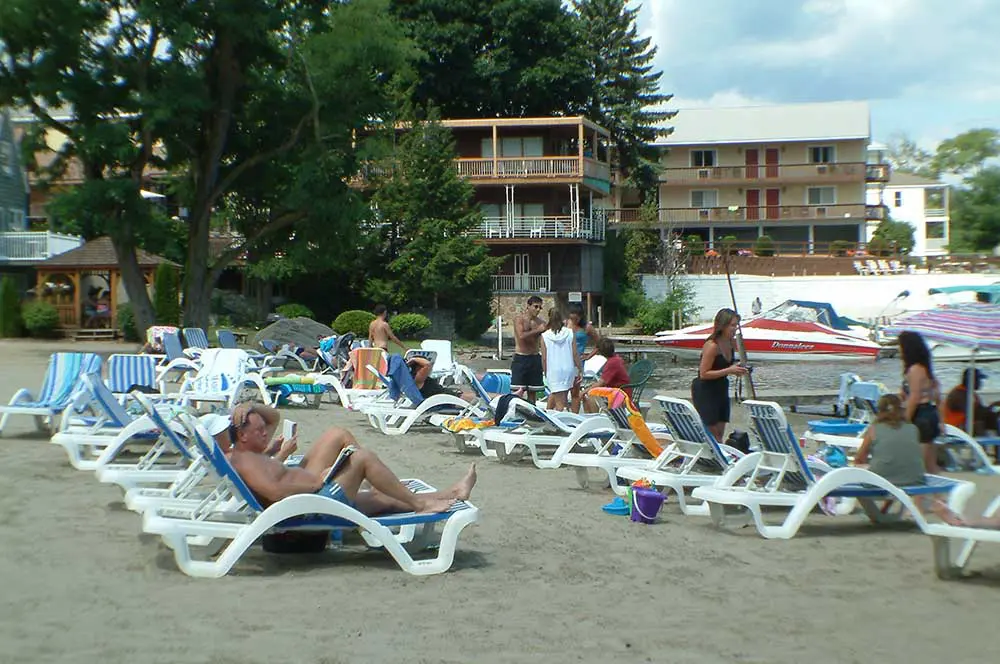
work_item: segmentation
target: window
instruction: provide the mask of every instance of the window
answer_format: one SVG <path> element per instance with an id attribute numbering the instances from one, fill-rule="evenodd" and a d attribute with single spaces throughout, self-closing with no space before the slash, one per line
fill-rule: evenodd
<path id="1" fill-rule="evenodd" d="M 894 194 L 894 207 L 902 207 L 903 203 L 903 196 L 901 191 L 895 191 Z"/>
<path id="2" fill-rule="evenodd" d="M 0 170 L 7 175 L 13 175 L 15 170 L 14 165 L 14 152 L 10 143 L 7 141 L 0 139 Z"/>
<path id="3" fill-rule="evenodd" d="M 499 146 L 503 157 L 539 157 L 543 156 L 543 139 L 540 137 L 505 137 L 500 140 Z"/>
<path id="4" fill-rule="evenodd" d="M 501 209 L 499 204 L 485 203 L 481 203 L 480 208 L 484 218 L 488 219 L 501 217 Z"/>
<path id="5" fill-rule="evenodd" d="M 9 212 L 8 222 L 6 228 L 3 230 L 16 231 L 21 231 L 26 230 L 24 222 L 24 212 L 21 210 L 12 208 Z"/>
<path id="6" fill-rule="evenodd" d="M 807 191 L 807 205 L 833 205 L 836 201 L 836 187 L 810 187 Z"/>
<path id="7" fill-rule="evenodd" d="M 9 231 L 14 230 L 11 225 L 11 216 L 8 210 L 0 209 L 0 232 L 5 232 Z"/>
<path id="8" fill-rule="evenodd" d="M 925 209 L 928 210 L 943 211 L 945 207 L 945 197 L 944 190 L 939 188 L 933 189 L 925 189 Z"/>
<path id="9" fill-rule="evenodd" d="M 810 163 L 819 164 L 833 163 L 835 160 L 835 148 L 832 146 L 817 146 L 810 148 Z"/>
<path id="10" fill-rule="evenodd" d="M 715 150 L 691 150 L 691 167 L 712 167 L 716 165 L 716 154 Z"/>
<path id="11" fill-rule="evenodd" d="M 493 158 L 493 143 L 492 138 L 485 138 L 481 140 L 481 158 Z"/>
<path id="12" fill-rule="evenodd" d="M 927 222 L 925 226 L 925 239 L 931 240 L 932 239 L 945 239 L 946 233 L 945 222 Z"/>
<path id="13" fill-rule="evenodd" d="M 691 190 L 691 207 L 700 209 L 718 207 L 718 192 L 715 190 Z"/>

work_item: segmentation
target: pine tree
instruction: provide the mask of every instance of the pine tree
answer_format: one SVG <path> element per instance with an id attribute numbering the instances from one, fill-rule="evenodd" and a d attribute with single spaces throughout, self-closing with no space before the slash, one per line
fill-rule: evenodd
<path id="1" fill-rule="evenodd" d="M 656 152 L 649 144 L 670 131 L 665 125 L 677 112 L 664 109 L 664 105 L 672 99 L 672 95 L 659 93 L 660 70 L 655 72 L 652 64 L 657 51 L 650 38 L 639 38 L 636 23 L 639 7 L 629 8 L 627 0 L 574 0 L 573 6 L 580 19 L 584 42 L 591 59 L 590 66 L 593 77 L 593 86 L 587 116 L 610 131 L 617 156 L 617 166 L 632 185 L 644 190 L 654 186 L 657 180 Z"/>
<path id="2" fill-rule="evenodd" d="M 402 136 L 392 160 L 391 176 L 378 187 L 374 200 L 382 225 L 386 268 L 381 276 L 370 278 L 365 293 L 373 299 L 414 306 L 448 307 L 455 311 L 458 330 L 464 336 L 477 336 L 490 324 L 490 278 L 499 267 L 499 259 L 489 257 L 489 247 L 473 238 L 483 216 L 473 203 L 473 186 L 459 176 L 454 163 L 455 153 L 453 136 L 434 114 L 427 122 L 414 122 Z"/>
<path id="3" fill-rule="evenodd" d="M 180 307 L 178 294 L 179 288 L 178 274 L 174 267 L 163 262 L 158 267 L 155 274 L 154 287 L 154 302 L 156 314 L 156 322 L 161 325 L 178 325 L 180 318 Z"/>

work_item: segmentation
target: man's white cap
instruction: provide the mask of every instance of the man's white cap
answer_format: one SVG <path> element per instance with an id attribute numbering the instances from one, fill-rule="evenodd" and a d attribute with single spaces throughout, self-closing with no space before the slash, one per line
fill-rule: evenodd
<path id="1" fill-rule="evenodd" d="M 199 422 L 208 432 L 213 437 L 226 431 L 229 427 L 231 422 L 228 416 L 212 413 L 199 416 Z"/>

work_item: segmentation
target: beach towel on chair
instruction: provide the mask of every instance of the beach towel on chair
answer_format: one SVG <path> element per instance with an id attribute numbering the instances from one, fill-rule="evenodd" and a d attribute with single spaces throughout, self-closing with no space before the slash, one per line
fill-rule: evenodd
<path id="1" fill-rule="evenodd" d="M 408 366 L 399 354 L 391 354 L 388 359 L 388 367 L 387 374 L 391 380 L 388 388 L 390 399 L 397 400 L 403 394 L 415 405 L 420 404 L 424 399 L 411 374 Z"/>

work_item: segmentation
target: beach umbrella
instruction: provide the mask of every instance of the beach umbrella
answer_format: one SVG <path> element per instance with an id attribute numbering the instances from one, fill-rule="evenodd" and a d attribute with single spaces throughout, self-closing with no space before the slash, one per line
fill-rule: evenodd
<path id="1" fill-rule="evenodd" d="M 1000 350 L 1000 305 L 982 304 L 961 304 L 963 305 L 944 306 L 903 316 L 887 327 L 887 332 L 896 335 L 903 331 L 917 332 L 927 339 L 970 349 L 970 384 L 966 386 L 970 395 L 974 392 L 975 352 L 982 350 Z M 971 436 L 973 424 L 973 401 L 970 397 L 966 420 L 966 427 Z"/>

